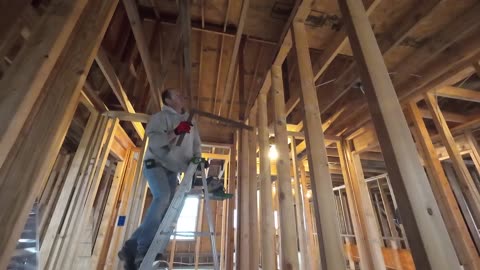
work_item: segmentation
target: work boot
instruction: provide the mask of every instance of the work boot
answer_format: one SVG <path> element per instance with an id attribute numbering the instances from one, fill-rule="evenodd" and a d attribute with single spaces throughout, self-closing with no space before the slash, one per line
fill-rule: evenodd
<path id="1" fill-rule="evenodd" d="M 136 253 L 137 249 L 137 245 L 136 241 L 131 240 L 127 240 L 120 251 L 118 252 L 118 256 L 121 261 L 123 262 L 125 270 L 136 270 L 135 261 Z"/>
<path id="2" fill-rule="evenodd" d="M 209 198 L 213 200 L 220 200 L 218 201 L 229 199 L 233 197 L 233 194 L 229 193 L 226 193 L 224 189 L 222 188 L 223 189 L 218 189 L 215 191 L 211 193 L 209 193 Z"/>
<path id="3" fill-rule="evenodd" d="M 155 260 L 153 266 L 160 268 L 163 268 L 168 267 L 168 264 L 165 259 L 163 255 L 164 254 L 158 254 L 156 255 Z M 146 254 L 147 253 L 137 253 L 134 260 L 135 262 L 135 269 L 139 269 L 143 261 Z"/>

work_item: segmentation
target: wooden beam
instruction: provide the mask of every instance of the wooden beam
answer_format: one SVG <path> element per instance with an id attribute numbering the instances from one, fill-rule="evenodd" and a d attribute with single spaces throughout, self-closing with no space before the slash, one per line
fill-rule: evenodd
<path id="1" fill-rule="evenodd" d="M 336 217 L 335 209 L 329 206 L 334 205 L 334 199 L 332 191 L 332 183 L 330 173 L 328 169 L 328 161 L 322 128 L 317 96 L 313 78 L 313 74 L 306 31 L 304 23 L 296 22 L 292 28 L 294 37 L 296 53 L 300 75 L 301 87 L 301 98 L 304 109 L 304 117 L 307 152 L 310 171 L 310 176 L 315 208 L 315 213 L 317 228 L 317 234 L 319 238 L 320 254 L 322 262 L 322 269 L 342 269 L 346 268 L 338 228 L 338 223 Z"/>
<path id="2" fill-rule="evenodd" d="M 220 49 L 218 52 L 219 54 L 217 68 L 216 73 L 216 77 L 214 93 L 213 101 L 212 106 L 212 112 L 216 112 L 217 103 L 217 99 L 220 85 L 220 76 L 222 72 L 223 55 L 225 40 L 225 36 L 220 36 L 221 40 Z M 234 95 L 232 94 L 231 100 L 235 99 L 234 98 Z M 232 83 L 232 87 L 235 87 L 234 83 L 233 85 Z M 242 49 L 240 52 L 242 53 Z"/>
<path id="3" fill-rule="evenodd" d="M 115 69 L 110 62 L 106 53 L 102 47 L 98 51 L 96 58 L 96 62 L 102 71 L 106 79 L 114 93 L 124 110 L 130 113 L 135 113 L 135 110 L 128 97 L 127 94 L 123 88 L 119 79 L 115 73 Z M 132 122 L 134 128 L 137 133 L 142 140 L 145 133 L 145 129 L 140 123 Z"/>
<path id="4" fill-rule="evenodd" d="M 62 220 L 63 215 L 66 211 L 68 206 L 69 198 L 75 186 L 80 170 L 88 161 L 88 149 L 93 139 L 95 129 L 98 128 L 99 120 L 98 113 L 92 113 L 90 116 L 79 144 L 76 151 L 65 180 L 56 205 L 43 240 L 40 251 L 40 265 L 42 269 L 44 269 L 49 258 L 50 253 L 55 242 Z"/>
<path id="5" fill-rule="evenodd" d="M 235 200 L 232 199 L 227 201 L 228 209 L 227 215 L 228 215 L 226 230 L 227 232 L 227 241 L 225 247 L 225 269 L 233 269 L 233 257 L 235 245 L 234 225 L 234 221 L 235 217 L 234 214 L 235 204 Z M 237 170 L 237 159 L 236 155 L 237 151 L 236 144 L 230 148 L 229 161 L 229 174 L 227 175 L 229 178 L 227 189 L 228 193 L 235 194 L 237 193 L 237 197 L 238 199 L 237 186 L 237 180 L 236 176 Z M 234 143 L 239 138 L 235 134 L 234 139 Z M 237 213 L 238 216 L 238 210 Z"/>
<path id="6" fill-rule="evenodd" d="M 350 173 L 345 180 L 345 185 L 347 192 L 347 197 L 352 196 L 351 202 L 353 203 L 354 212 L 356 212 L 357 224 L 362 229 L 358 228 L 357 229 L 360 233 L 359 237 L 355 237 L 363 243 L 363 258 L 365 262 L 366 269 L 385 269 L 385 264 L 381 250 L 381 246 L 383 246 L 382 240 L 379 229 L 375 219 L 375 215 L 372 203 L 369 195 L 369 191 L 366 183 L 359 155 L 351 152 L 351 151 L 346 144 L 344 148 L 339 144 L 337 146 L 340 150 L 343 148 L 345 159 L 344 164 Z"/>
<path id="7" fill-rule="evenodd" d="M 159 91 L 161 86 L 156 79 L 154 68 L 151 58 L 150 53 L 148 46 L 143 28 L 143 24 L 140 18 L 139 14 L 138 9 L 134 0 L 123 0 L 123 2 L 136 42 L 139 53 L 143 63 L 144 67 L 150 86 L 151 95 L 159 109 L 162 105 Z"/>
<path id="8" fill-rule="evenodd" d="M 463 192 L 469 205 L 470 210 L 476 224 L 480 224 L 480 194 L 470 174 L 458 149 L 454 139 L 448 127 L 436 100 L 436 97 L 432 94 L 429 93 L 425 95 L 425 100 L 433 116 L 433 120 L 439 134 L 452 162 Z"/>
<path id="9" fill-rule="evenodd" d="M 183 81 L 184 81 L 182 90 L 188 96 L 190 96 L 190 108 L 194 107 L 193 106 L 193 101 L 192 80 L 191 76 L 192 76 L 191 50 L 191 15 L 190 0 L 180 0 L 180 13 L 182 29 L 183 56 L 183 62 L 184 70 L 183 74 L 184 76 Z"/>
<path id="10" fill-rule="evenodd" d="M 412 221 L 404 224 L 409 241 L 416 268 L 421 269 L 454 269 L 459 267 L 458 259 L 444 224 L 424 170 L 418 159 L 415 146 L 394 89 L 366 13 L 363 4 L 354 0 L 339 0 L 340 10 L 343 16 L 351 45 L 365 89 L 365 93 L 382 150 L 392 186 L 399 204 L 399 210 L 403 220 Z"/>
<path id="11" fill-rule="evenodd" d="M 413 121 L 416 132 L 416 140 L 421 145 L 422 157 L 425 162 L 427 172 L 429 176 L 430 183 L 440 209 L 443 218 L 449 230 L 448 231 L 451 238 L 460 261 L 465 269 L 480 269 L 480 261 L 474 244 L 471 238 L 467 227 L 464 221 L 463 217 L 444 171 L 442 165 L 437 157 L 436 151 L 416 103 L 411 103 L 408 108 L 409 113 Z"/>
<path id="12" fill-rule="evenodd" d="M 2 125 L 0 125 L 0 166 L 4 163 L 7 156 L 25 123 L 47 80 L 55 64 L 66 44 L 82 12 L 86 5 L 87 0 L 76 1 L 66 4 L 60 0 L 52 1 L 50 8 L 46 12 L 17 56 L 15 60 L 5 73 L 0 81 L 0 112 Z M 2 13 L 6 11 L 13 16 L 17 13 L 14 10 L 21 7 L 15 5 L 21 5 L 21 2 L 13 4 L 6 0 L 7 9 L 2 9 Z M 2 19 L 8 19 L 9 15 L 2 16 Z"/>
<path id="13" fill-rule="evenodd" d="M 55 73 L 48 76 L 48 86 L 43 88 L 44 97 L 42 102 L 35 105 L 35 113 L 28 115 L 28 119 L 22 131 L 24 135 L 16 137 L 15 149 L 8 154 L 13 157 L 3 164 L 0 170 L 0 177 L 2 183 L 1 204 L 4 208 L 0 213 L 2 220 L 0 239 L 0 268 L 5 268 L 9 261 L 12 252 L 19 237 L 31 207 L 41 180 L 51 169 L 58 153 L 76 108 L 82 86 L 86 76 L 77 71 L 88 71 L 115 9 L 117 1 L 111 0 L 107 1 L 89 1 L 80 19 L 71 32 L 70 39 L 67 46 L 63 50 L 62 56 L 55 65 Z M 60 16 L 53 16 L 60 20 L 64 18 Z M 27 162 L 29 164 L 28 168 L 24 166 Z"/>
<path id="14" fill-rule="evenodd" d="M 449 98 L 453 99 L 457 99 L 466 101 L 480 103 L 480 91 L 471 90 L 457 87 L 448 86 L 434 91 L 433 92 L 435 95 Z"/>
<path id="15" fill-rule="evenodd" d="M 259 249 L 259 233 L 257 201 L 257 161 L 256 157 L 257 149 L 257 139 L 256 128 L 252 129 L 254 130 L 249 131 L 249 142 L 248 146 L 249 154 L 249 193 L 248 197 L 249 207 L 249 222 L 250 238 L 249 253 L 250 251 L 249 260 L 249 269 L 255 269 L 259 268 L 259 262 L 260 258 Z M 256 126 L 257 111 L 256 107 L 250 111 L 249 120 L 249 124 L 252 126 Z"/>
<path id="16" fill-rule="evenodd" d="M 456 113 L 450 112 L 445 112 L 444 110 L 443 114 L 447 122 L 458 123 L 464 123 L 469 122 L 469 121 L 471 117 L 467 116 L 463 114 Z M 431 114 L 429 110 L 425 109 L 419 109 L 422 117 L 428 119 L 432 119 L 433 116 Z"/>
<path id="17" fill-rule="evenodd" d="M 473 62 L 473 66 L 478 77 L 480 78 L 480 64 L 479 62 L 475 62 L 474 64 Z"/>
<path id="18" fill-rule="evenodd" d="M 245 21 L 247 17 L 247 12 L 249 8 L 250 0 L 243 0 L 240 16 L 240 19 L 237 27 L 237 31 L 235 37 L 234 45 L 232 51 L 232 56 L 229 63 L 229 67 L 227 73 L 227 78 L 225 83 L 225 87 L 223 93 L 223 97 L 220 104 L 218 114 L 220 116 L 223 108 L 227 100 L 231 95 L 233 83 L 234 75 L 235 75 L 237 59 L 239 51 L 240 43 L 243 32 Z"/>
<path id="19" fill-rule="evenodd" d="M 268 124 L 267 117 L 267 100 L 266 93 L 261 93 L 258 98 L 257 102 L 258 114 L 258 142 L 259 146 L 260 168 L 259 180 L 260 182 L 260 219 L 261 229 L 260 233 L 261 253 L 261 264 L 263 269 L 275 269 L 275 233 L 273 207 L 272 188 L 272 184 L 270 172 L 270 160 L 268 156 L 270 146 L 269 143 Z"/>
<path id="20" fill-rule="evenodd" d="M 272 66 L 271 72 L 272 76 L 272 91 L 275 116 L 274 126 L 275 132 L 275 142 L 278 153 L 278 158 L 276 162 L 276 167 L 278 171 L 277 178 L 279 197 L 279 223 L 281 238 L 281 249 L 281 269 L 299 269 L 298 253 L 297 246 L 297 234 L 294 226 L 291 225 L 292 220 L 295 220 L 294 207 L 293 209 L 294 198 L 293 200 L 290 172 L 290 160 L 288 156 L 288 142 L 286 124 L 286 119 L 284 97 L 283 80 L 281 67 L 277 66 Z"/>
<path id="21" fill-rule="evenodd" d="M 478 15 L 480 12 L 480 4 L 475 4 L 475 5 L 467 9 L 466 12 L 449 23 L 425 43 L 406 58 L 402 60 L 401 64 L 394 69 L 396 73 L 393 79 L 394 84 L 405 80 L 409 80 L 412 67 L 429 62 L 454 43 L 474 32 L 480 24 L 478 19 Z"/>
<path id="22" fill-rule="evenodd" d="M 292 162 L 293 180 L 293 186 L 295 207 L 296 221 L 299 244 L 300 262 L 299 260 L 300 268 L 305 270 L 312 269 L 311 264 L 313 258 L 309 256 L 309 249 L 307 237 L 306 232 L 306 226 L 304 218 L 304 208 L 299 176 L 298 174 L 296 146 L 295 137 L 290 137 L 290 154 Z"/>
<path id="23" fill-rule="evenodd" d="M 249 213 L 249 202 L 248 198 L 249 184 L 249 164 L 248 131 L 244 129 L 240 131 L 240 140 L 241 138 L 239 153 L 239 197 L 237 209 L 240 218 L 237 224 L 241 225 L 237 229 L 240 233 L 237 239 L 239 246 L 238 250 L 236 250 L 237 257 L 236 264 L 238 270 L 250 270 L 250 252 L 249 254 L 250 240 Z"/>

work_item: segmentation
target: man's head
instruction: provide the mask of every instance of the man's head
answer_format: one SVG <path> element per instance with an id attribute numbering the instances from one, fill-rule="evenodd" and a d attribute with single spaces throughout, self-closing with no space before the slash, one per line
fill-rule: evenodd
<path id="1" fill-rule="evenodd" d="M 175 110 L 180 113 L 183 111 L 184 107 L 184 98 L 182 94 L 177 90 L 172 88 L 168 88 L 163 91 L 161 96 L 163 103 L 171 107 Z"/>

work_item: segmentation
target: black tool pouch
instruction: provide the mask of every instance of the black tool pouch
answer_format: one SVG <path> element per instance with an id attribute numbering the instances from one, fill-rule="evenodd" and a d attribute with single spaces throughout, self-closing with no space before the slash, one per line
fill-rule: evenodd
<path id="1" fill-rule="evenodd" d="M 155 160 L 153 159 L 148 159 L 144 161 L 145 168 L 147 169 L 151 169 L 156 167 L 157 166 Z"/>

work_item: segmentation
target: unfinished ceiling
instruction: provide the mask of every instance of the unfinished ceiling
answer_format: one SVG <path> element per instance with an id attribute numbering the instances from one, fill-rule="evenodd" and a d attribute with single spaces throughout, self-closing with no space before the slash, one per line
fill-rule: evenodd
<path id="1" fill-rule="evenodd" d="M 191 92 L 184 94 L 194 108 L 237 120 L 243 120 L 247 118 L 274 58 L 278 52 L 278 44 L 288 29 L 286 25 L 301 1 L 277 1 L 267 0 L 251 1 L 246 14 L 242 37 L 239 41 L 239 53 L 232 78 L 232 89 L 226 91 L 228 74 L 242 9 L 242 1 L 221 0 L 199 1 L 191 2 Z M 475 0 L 453 1 L 433 1 L 377 0 L 364 2 L 370 15 L 370 20 L 401 102 L 410 100 L 430 89 L 446 85 L 455 85 L 467 87 L 471 90 L 480 90 L 480 79 L 471 65 L 480 58 L 480 22 L 476 17 L 480 8 L 480 4 Z M 323 122 L 331 122 L 325 131 L 329 135 L 348 135 L 368 123 L 370 117 L 357 71 L 345 33 L 336 0 L 315 1 L 306 20 L 313 67 Z M 136 112 L 153 113 L 154 108 L 141 58 L 123 5 L 119 5 L 107 32 L 102 45 L 115 69 L 119 79 Z M 156 73 L 167 64 L 167 74 L 162 88 L 174 87 L 185 91 L 184 79 L 183 49 L 177 48 L 171 49 L 171 41 L 178 33 L 176 22 L 179 11 L 176 1 L 141 0 L 137 3 Z M 285 86 L 285 95 L 289 124 L 301 124 L 303 113 L 299 100 L 299 87 L 297 63 L 292 49 L 283 68 L 288 74 L 289 82 Z M 99 67 L 93 65 L 88 80 L 94 91 L 110 110 L 118 110 L 122 108 Z M 234 129 L 212 120 L 200 118 L 200 127 L 203 140 L 209 142 L 231 143 Z M 440 104 L 445 111 L 464 115 L 466 119 L 479 113 L 478 103 L 442 98 Z M 134 137 L 133 127 L 126 125 L 126 130 Z M 453 126 L 461 124 L 460 118 L 454 118 Z M 165 63 L 168 54 L 173 59 L 171 63 Z"/>

